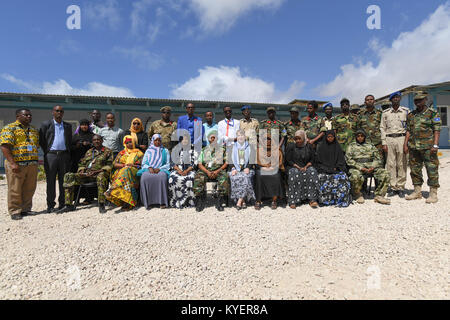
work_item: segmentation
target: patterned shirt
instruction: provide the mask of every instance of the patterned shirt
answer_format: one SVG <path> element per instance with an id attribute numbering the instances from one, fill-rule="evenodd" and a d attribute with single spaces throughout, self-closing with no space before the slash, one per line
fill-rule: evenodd
<path id="1" fill-rule="evenodd" d="M 361 110 L 358 115 L 358 119 L 357 128 L 362 129 L 366 132 L 367 138 L 374 146 L 378 146 L 382 143 L 381 138 L 380 124 L 381 122 L 382 112 L 374 108 L 372 111 L 368 111 L 367 109 Z"/>
<path id="2" fill-rule="evenodd" d="M 442 123 L 439 112 L 434 109 L 430 107 L 420 112 L 417 109 L 409 113 L 407 119 L 407 130 L 410 134 L 410 138 L 408 142 L 409 148 L 419 150 L 424 150 L 431 149 L 434 144 L 434 131 L 440 131 Z"/>
<path id="3" fill-rule="evenodd" d="M 294 137 L 296 132 L 301 129 L 301 122 L 300 120 L 296 123 L 291 120 L 284 123 L 285 126 L 287 134 L 287 143 L 295 143 Z"/>
<path id="4" fill-rule="evenodd" d="M 383 167 L 381 156 L 378 150 L 372 143 L 368 142 L 361 144 L 354 142 L 348 146 L 345 156 L 348 167 L 360 170 L 363 168 L 369 169 L 370 168 L 382 168 Z"/>
<path id="5" fill-rule="evenodd" d="M 354 141 L 358 118 L 357 115 L 350 113 L 346 115 L 342 113 L 334 117 L 332 123 L 332 129 L 334 129 L 336 133 L 336 137 L 338 142 L 341 146 L 342 150 L 345 152 L 350 144 Z"/>
<path id="6" fill-rule="evenodd" d="M 25 166 L 28 165 L 33 165 L 38 163 L 39 132 L 36 128 L 30 125 L 28 128 L 24 128 L 22 124 L 18 121 L 17 121 L 4 127 L 0 134 L 0 144 L 2 145 L 6 144 L 12 146 L 12 155 L 15 162 L 19 165 Z"/>
<path id="7" fill-rule="evenodd" d="M 205 166 L 207 170 L 212 171 L 214 171 L 220 168 L 226 161 L 226 150 L 223 146 L 218 146 L 214 147 L 210 145 L 209 145 L 204 148 L 203 149 L 198 159 L 198 163 L 200 163 Z M 219 154 L 218 153 L 216 157 L 216 149 L 223 154 L 221 155 Z"/>
<path id="8" fill-rule="evenodd" d="M 326 130 L 325 124 L 323 118 L 317 115 L 315 115 L 315 116 L 311 118 L 310 116 L 303 117 L 301 120 L 301 128 L 305 130 L 307 138 L 311 140 L 312 139 L 316 138 L 321 132 L 325 132 Z"/>
<path id="9" fill-rule="evenodd" d="M 240 129 L 244 131 L 245 133 L 246 138 L 254 143 L 256 143 L 256 138 L 258 134 L 260 125 L 258 120 L 251 117 L 249 121 L 248 122 L 245 118 L 240 120 Z"/>
<path id="10" fill-rule="evenodd" d="M 271 130 L 278 130 L 279 135 L 279 139 L 280 139 L 287 136 L 287 132 L 285 127 L 282 121 L 278 120 L 272 120 L 274 121 L 268 120 L 264 120 L 260 122 L 259 131 L 264 130 L 271 132 Z"/>
<path id="11" fill-rule="evenodd" d="M 108 173 L 110 173 L 112 169 L 112 165 L 114 159 L 112 150 L 106 147 L 102 147 L 100 151 L 95 148 L 92 148 L 87 151 L 85 155 L 80 161 L 78 172 L 82 170 L 89 171 L 93 171 L 102 170 Z"/>
<path id="12" fill-rule="evenodd" d="M 171 138 L 173 133 L 177 128 L 177 123 L 171 121 L 167 123 L 161 120 L 155 120 L 151 125 L 149 129 L 148 134 L 150 141 L 154 134 L 160 134 L 161 136 L 162 143 L 163 147 L 169 150 L 171 150 L 173 145 Z"/>

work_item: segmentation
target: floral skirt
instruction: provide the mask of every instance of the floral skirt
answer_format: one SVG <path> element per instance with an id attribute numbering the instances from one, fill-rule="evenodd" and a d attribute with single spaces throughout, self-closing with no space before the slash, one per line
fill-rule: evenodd
<path id="1" fill-rule="evenodd" d="M 298 204 L 306 200 L 311 201 L 317 201 L 318 197 L 318 175 L 316 169 L 310 166 L 305 172 L 302 172 L 296 168 L 292 168 L 289 170 L 288 181 L 288 201 L 290 205 L 294 204 Z"/>
<path id="2" fill-rule="evenodd" d="M 136 174 L 138 169 L 134 168 L 124 167 L 119 170 L 115 171 L 111 179 L 111 183 L 110 188 L 106 191 L 105 195 L 107 200 L 119 207 L 136 207 L 139 195 L 136 188 L 137 181 Z"/>
<path id="3" fill-rule="evenodd" d="M 249 174 L 246 174 L 242 171 L 236 173 L 233 177 L 230 172 L 228 173 L 230 178 L 231 186 L 231 194 L 230 196 L 233 201 L 237 202 L 241 198 L 247 201 L 255 200 L 255 194 L 253 186 L 253 178 L 255 174 L 253 170 L 250 170 Z"/>
<path id="4" fill-rule="evenodd" d="M 170 207 L 181 209 L 181 208 L 192 207 L 196 206 L 195 205 L 194 201 L 195 197 L 193 190 L 193 188 L 195 173 L 194 171 L 189 172 L 186 176 L 182 176 L 178 174 L 179 173 L 175 171 L 170 174 L 168 184 L 168 191 L 169 203 Z"/>
<path id="5" fill-rule="evenodd" d="M 334 205 L 338 207 L 348 207 L 352 201 L 350 192 L 351 188 L 350 181 L 345 173 L 342 172 L 337 174 L 327 174 L 323 173 L 319 174 L 319 203 L 322 205 Z"/>

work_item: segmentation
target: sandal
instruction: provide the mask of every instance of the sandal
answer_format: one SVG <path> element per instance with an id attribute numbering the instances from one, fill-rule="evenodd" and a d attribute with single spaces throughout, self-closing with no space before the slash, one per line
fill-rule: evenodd
<path id="1" fill-rule="evenodd" d="M 315 201 L 313 201 L 309 203 L 310 207 L 313 208 L 318 208 L 318 203 Z"/>
<path id="2" fill-rule="evenodd" d="M 291 204 L 290 207 L 292 209 L 296 209 L 296 205 L 295 204 Z"/>
<path id="3" fill-rule="evenodd" d="M 161 209 L 166 209 L 166 206 L 165 205 L 161 205 L 160 208 Z"/>
<path id="4" fill-rule="evenodd" d="M 273 210 L 277 209 L 277 202 L 272 202 L 271 207 L 272 211 Z"/>

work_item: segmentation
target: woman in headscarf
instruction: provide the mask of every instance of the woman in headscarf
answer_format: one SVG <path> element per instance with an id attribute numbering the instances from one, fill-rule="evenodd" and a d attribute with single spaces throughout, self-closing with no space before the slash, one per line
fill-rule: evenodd
<path id="1" fill-rule="evenodd" d="M 295 209 L 297 205 L 302 203 L 304 201 L 308 201 L 312 208 L 318 208 L 317 198 L 318 200 L 318 177 L 316 169 L 312 166 L 314 159 L 314 151 L 311 144 L 307 143 L 307 138 L 304 130 L 298 130 L 295 134 L 294 139 L 295 143 L 288 146 L 286 153 L 286 162 L 288 170 L 288 201 L 290 208 Z"/>
<path id="2" fill-rule="evenodd" d="M 284 189 L 280 171 L 284 172 L 285 170 L 282 151 L 279 147 L 278 141 L 275 142 L 276 148 L 272 148 L 272 141 L 270 131 L 266 131 L 269 133 L 260 135 L 260 146 L 258 149 L 257 158 L 257 163 L 255 177 L 255 190 L 256 198 L 255 209 L 260 210 L 261 208 L 262 200 L 269 198 L 272 200 L 271 207 L 273 210 L 277 209 L 277 200 L 284 197 Z M 264 149 L 261 145 L 267 145 Z"/>
<path id="3" fill-rule="evenodd" d="M 251 149 L 249 144 L 246 140 L 245 132 L 242 130 L 237 130 L 237 141 L 234 143 L 232 153 L 232 161 L 230 165 L 231 172 L 228 173 L 230 178 L 231 186 L 231 198 L 236 204 L 238 210 L 246 207 L 246 203 L 256 199 L 253 187 L 254 165 L 250 164 L 251 154 Z"/>
<path id="4" fill-rule="evenodd" d="M 144 154 L 138 149 L 136 149 L 132 138 L 129 134 L 123 138 L 124 150 L 120 151 L 113 163 L 113 166 L 115 170 L 112 174 L 110 188 L 105 193 L 106 199 L 117 206 L 125 210 L 131 210 L 138 204 L 138 188 L 139 183 L 137 175 Z"/>
<path id="5" fill-rule="evenodd" d="M 92 140 L 94 133 L 91 132 L 89 127 L 90 123 L 88 119 L 83 119 L 79 121 L 80 125 L 80 131 L 74 135 L 72 139 L 71 153 L 72 165 L 71 172 L 76 173 L 78 168 L 78 164 L 80 160 L 84 157 L 85 153 L 92 147 Z"/>
<path id="6" fill-rule="evenodd" d="M 161 135 L 157 134 L 154 134 L 151 140 L 151 144 L 144 155 L 141 168 L 138 172 L 138 176 L 141 176 L 140 185 L 140 191 L 141 201 L 146 209 L 150 209 L 150 206 L 155 204 L 159 205 L 163 209 L 168 206 L 168 195 L 167 197 L 168 180 L 170 165 L 170 155 L 167 149 L 162 146 Z"/>
<path id="7" fill-rule="evenodd" d="M 346 173 L 347 167 L 344 154 L 341 147 L 336 139 L 335 130 L 330 130 L 325 133 L 325 138 L 318 145 L 316 150 L 314 166 L 318 172 L 319 184 L 319 203 L 322 205 L 335 205 L 338 207 L 346 207 L 350 205 L 351 201 L 351 191 L 349 178 Z"/>
<path id="8" fill-rule="evenodd" d="M 125 130 L 122 134 L 121 138 L 122 140 L 124 136 L 129 135 L 132 137 L 135 146 L 144 153 L 146 152 L 148 145 L 148 136 L 144 129 L 142 121 L 138 118 L 134 118 L 131 123 L 130 129 Z"/>
<path id="9" fill-rule="evenodd" d="M 195 206 L 195 196 L 193 190 L 194 179 L 198 164 L 198 154 L 194 149 L 194 145 L 191 144 L 191 140 L 189 134 L 185 134 L 182 138 L 181 144 L 173 149 L 172 156 L 176 151 L 178 157 L 173 156 L 171 162 L 172 171 L 170 174 L 168 184 L 169 184 L 168 189 L 169 201 L 170 207 L 181 209 L 182 208 Z M 178 152 L 174 149 L 181 147 L 181 148 Z"/>

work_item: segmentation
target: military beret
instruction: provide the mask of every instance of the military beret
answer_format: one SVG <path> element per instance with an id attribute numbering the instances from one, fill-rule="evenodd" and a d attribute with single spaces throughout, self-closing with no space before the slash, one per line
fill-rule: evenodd
<path id="1" fill-rule="evenodd" d="M 298 114 L 299 110 L 298 107 L 291 107 L 289 111 L 292 112 L 297 112 Z"/>
<path id="2" fill-rule="evenodd" d="M 333 106 L 331 102 L 324 104 L 322 108 L 323 108 L 324 111 L 327 107 L 329 107 L 333 108 Z"/>
<path id="3" fill-rule="evenodd" d="M 360 108 L 361 107 L 357 104 L 352 104 L 354 105 L 351 105 L 350 109 L 353 110 L 359 110 Z"/>
<path id="4" fill-rule="evenodd" d="M 393 100 L 391 99 L 396 96 L 400 96 L 401 97 L 402 95 L 400 91 L 398 91 L 393 93 L 389 96 L 389 100 Z"/>
<path id="5" fill-rule="evenodd" d="M 166 111 L 171 112 L 172 110 L 173 109 L 169 106 L 165 106 L 161 108 L 160 111 L 161 112 L 168 112 Z"/>
<path id="6" fill-rule="evenodd" d="M 243 107 L 242 105 L 241 111 L 243 111 L 247 109 L 251 109 L 251 106 L 249 105 L 244 105 Z"/>
<path id="7" fill-rule="evenodd" d="M 271 106 L 272 107 L 267 107 L 266 111 L 268 112 L 271 111 L 276 111 L 275 107 Z"/>
<path id="8" fill-rule="evenodd" d="M 427 97 L 427 94 L 426 94 L 422 92 L 418 92 L 414 97 L 414 100 L 421 100 Z"/>
<path id="9" fill-rule="evenodd" d="M 346 102 L 350 103 L 350 100 L 347 98 L 342 98 L 340 102 L 341 106 L 344 102 Z"/>

